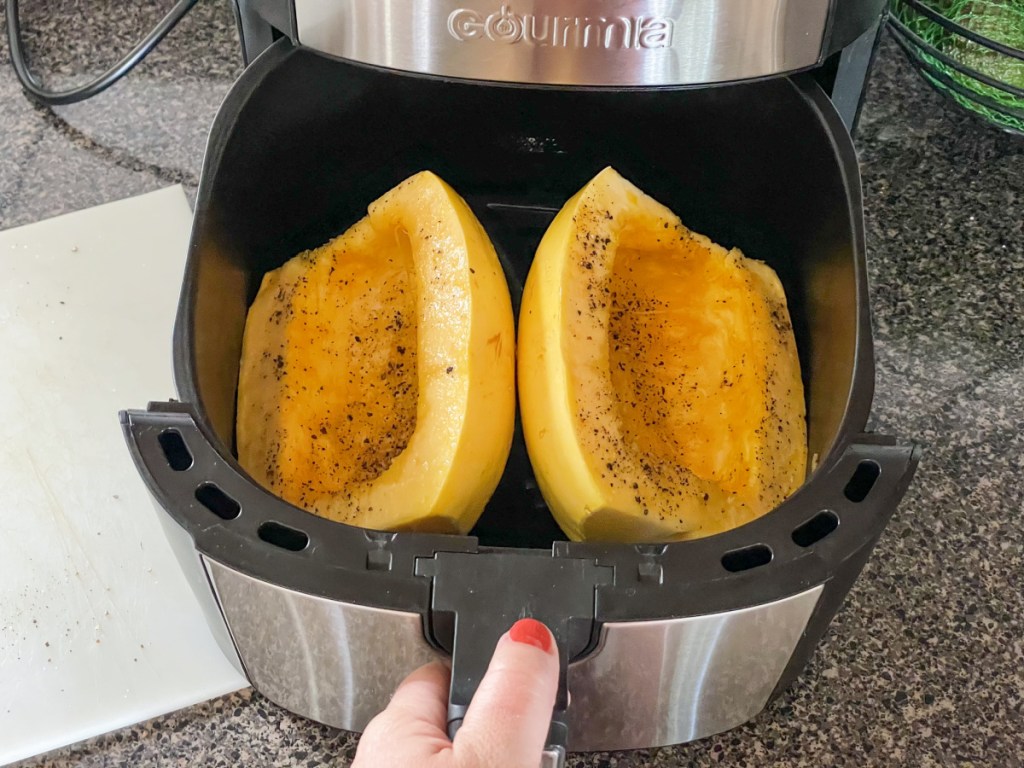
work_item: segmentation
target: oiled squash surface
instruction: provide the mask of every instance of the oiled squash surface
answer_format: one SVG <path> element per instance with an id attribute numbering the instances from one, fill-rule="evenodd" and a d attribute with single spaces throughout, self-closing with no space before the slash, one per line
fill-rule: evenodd
<path id="1" fill-rule="evenodd" d="M 771 268 L 688 230 L 673 213 L 608 168 L 566 205 L 544 237 L 526 284 L 520 316 L 519 379 L 524 434 L 541 490 L 563 529 L 573 539 L 640 541 L 704 536 L 739 526 L 771 510 L 803 482 L 806 464 L 806 425 L 799 361 L 783 288 Z"/>
<path id="2" fill-rule="evenodd" d="M 238 460 L 257 481 L 291 503 L 325 517 L 369 528 L 466 532 L 474 524 L 499 479 L 509 452 L 514 420 L 514 342 L 511 306 L 506 282 L 492 246 L 467 205 L 435 175 L 426 172 L 409 179 L 369 207 L 369 215 L 336 240 L 299 255 L 265 277 L 247 318 L 240 369 L 237 420 Z"/>

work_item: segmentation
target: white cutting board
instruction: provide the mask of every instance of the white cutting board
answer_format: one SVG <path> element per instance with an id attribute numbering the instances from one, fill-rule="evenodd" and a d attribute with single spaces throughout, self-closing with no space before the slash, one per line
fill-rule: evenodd
<path id="1" fill-rule="evenodd" d="M 171 334 L 192 217 L 181 187 L 164 190 L 0 233 L 0 766 L 236 690 L 248 683 L 218 646 L 166 540 L 151 501 L 125 446 L 117 411 L 172 397 Z"/>

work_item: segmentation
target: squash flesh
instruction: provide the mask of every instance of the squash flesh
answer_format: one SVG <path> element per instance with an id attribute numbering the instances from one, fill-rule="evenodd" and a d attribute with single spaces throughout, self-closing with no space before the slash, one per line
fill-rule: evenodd
<path id="1" fill-rule="evenodd" d="M 237 435 L 239 462 L 261 484 L 294 505 L 331 519 L 371 528 L 465 533 L 475 522 L 497 484 L 509 452 L 514 421 L 514 341 L 509 293 L 493 247 L 465 203 L 435 175 L 426 173 L 412 177 L 370 206 L 368 216 L 332 242 L 300 255 L 266 276 L 247 319 L 239 380 Z"/>
<path id="2" fill-rule="evenodd" d="M 676 253 L 618 250 L 612 277 L 612 311 L 610 319 L 610 370 L 626 444 L 658 459 L 659 468 L 678 461 L 699 478 L 716 482 L 726 491 L 738 492 L 750 483 L 757 443 L 750 426 L 759 423 L 758 409 L 765 378 L 765 362 L 756 354 L 732 360 L 732 348 L 751 348 L 755 309 L 735 296 L 746 289 L 740 272 L 722 270 L 703 259 L 700 246 L 687 240 Z"/>
<path id="3" fill-rule="evenodd" d="M 520 320 L 519 379 L 524 434 L 540 488 L 560 525 L 572 539 L 632 541 L 702 537 L 740 525 L 772 509 L 802 483 L 806 464 L 806 427 L 798 358 L 781 284 L 769 268 L 687 230 L 671 211 L 607 168 L 563 208 L 541 243 L 525 288 Z"/>
<path id="4" fill-rule="evenodd" d="M 253 314 L 253 322 L 267 321 L 278 333 L 276 355 L 264 348 L 277 380 L 290 385 L 281 388 L 289 407 L 280 407 L 275 420 L 262 422 L 276 432 L 276 437 L 266 434 L 272 452 L 264 469 L 277 491 L 301 508 L 313 505 L 320 494 L 341 494 L 354 483 L 370 481 L 379 476 L 405 448 L 415 429 L 417 400 L 415 307 L 412 294 L 411 253 L 398 245 L 369 254 L 335 247 L 289 263 L 265 279 L 261 294 L 274 296 L 269 318 L 258 317 L 259 304 Z M 250 401 L 243 396 L 243 410 Z"/>

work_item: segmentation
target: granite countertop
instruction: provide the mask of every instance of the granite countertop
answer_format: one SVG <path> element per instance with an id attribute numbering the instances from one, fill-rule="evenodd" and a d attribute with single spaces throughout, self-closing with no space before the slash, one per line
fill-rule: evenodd
<path id="1" fill-rule="evenodd" d="M 681 747 L 571 757 L 569 765 L 635 768 L 662 766 L 1024 766 L 1024 305 L 1024 141 L 988 128 L 944 102 L 915 75 L 891 42 L 884 44 L 857 139 L 863 168 L 878 377 L 871 427 L 922 444 L 926 453 L 911 489 L 809 666 L 788 692 L 751 723 L 722 735 Z M 118 86 L 90 102 L 46 112 L 25 100 L 10 70 L 6 48 L 0 51 L 0 229 L 179 183 L 194 195 L 207 131 L 221 99 L 240 70 L 239 47 L 228 2 L 202 3 L 143 65 Z M 55 767 L 120 765 L 281 766 L 348 765 L 357 738 L 295 717 L 248 690 L 59 751 L 26 765 Z M 109 61 L 109 52 L 127 50 L 165 11 L 166 3 L 148 0 L 130 3 L 41 0 L 23 3 L 36 69 L 62 84 Z"/>

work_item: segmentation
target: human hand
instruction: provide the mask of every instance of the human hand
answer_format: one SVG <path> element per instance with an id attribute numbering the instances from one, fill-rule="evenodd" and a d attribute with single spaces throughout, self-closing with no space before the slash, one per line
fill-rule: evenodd
<path id="1" fill-rule="evenodd" d="M 537 620 L 523 619 L 516 623 L 499 641 L 486 674 L 480 684 L 453 742 L 446 734 L 450 671 L 441 663 L 430 664 L 414 672 L 400 685 L 387 708 L 370 722 L 361 739 L 352 768 L 539 768 L 557 692 L 559 669 L 557 647 L 549 630 Z"/>

